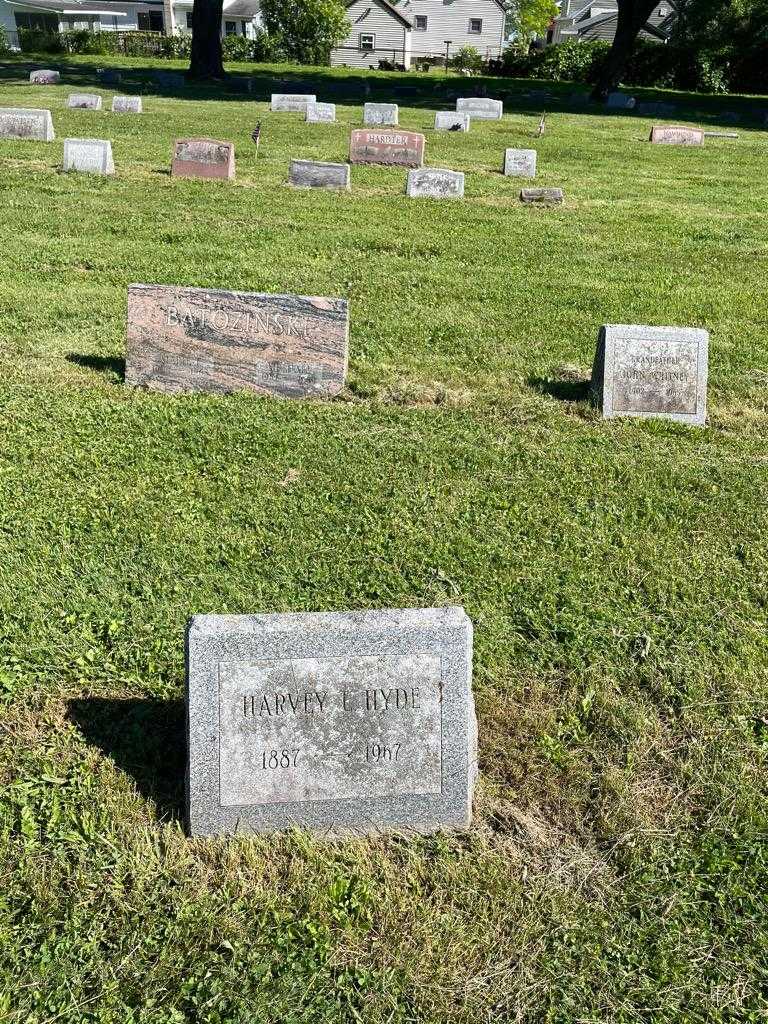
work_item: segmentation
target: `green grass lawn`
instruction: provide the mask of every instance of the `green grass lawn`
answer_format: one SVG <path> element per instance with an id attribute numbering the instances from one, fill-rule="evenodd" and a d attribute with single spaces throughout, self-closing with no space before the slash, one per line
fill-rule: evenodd
<path id="1" fill-rule="evenodd" d="M 198 88 L 178 96 L 153 95 L 140 60 L 124 90 L 144 92 L 144 116 L 111 115 L 112 89 L 95 89 L 97 58 L 45 58 L 38 65 L 67 66 L 61 87 L 29 86 L 24 62 L 0 68 L 0 106 L 50 107 L 58 137 L 53 144 L 0 141 L 0 695 L 0 854 L 0 1020 L 18 1024 L 294 1024 L 442 1022 L 755 1022 L 768 1020 L 768 870 L 765 769 L 768 758 L 768 313 L 768 134 L 747 120 L 735 140 L 714 139 L 695 149 L 647 145 L 651 120 L 567 105 L 572 87 L 553 86 L 544 138 L 533 140 L 542 104 L 522 94 L 542 83 L 488 83 L 506 94 L 506 117 L 457 135 L 432 132 L 434 110 L 449 106 L 442 76 L 371 75 L 371 98 L 389 99 L 403 84 L 420 90 L 400 97 L 402 125 L 426 133 L 426 163 L 466 172 L 466 200 L 454 204 L 405 199 L 403 170 L 355 166 L 349 195 L 287 188 L 289 158 L 345 159 L 350 126 L 361 124 L 362 75 L 341 71 L 260 70 L 254 96 Z M 479 714 L 481 771 L 473 827 L 467 834 L 332 841 L 298 835 L 191 842 L 183 834 L 183 630 L 191 613 L 373 608 L 463 603 L 475 625 L 474 685 Z M 351 313 L 349 388 L 334 402 L 140 393 L 123 386 L 126 287 L 130 281 L 348 297 Z M 658 421 L 602 421 L 585 393 L 598 327 L 606 322 L 701 326 L 711 331 L 708 429 Z M 172 139 L 190 134 L 234 141 L 238 168 L 233 184 L 169 178 Z M 499 174 L 504 147 L 534 145 L 539 154 L 539 185 L 565 188 L 563 208 L 527 209 L 516 201 L 521 182 Z M 306 125 L 299 115 L 270 114 L 262 98 L 279 82 L 339 103 L 337 125 Z M 64 136 L 111 138 L 115 178 L 59 174 Z M 759 101 L 677 95 L 683 123 L 721 125 L 724 110 L 750 111 Z M 105 96 L 105 112 L 66 110 L 67 94 L 88 85 Z M 258 162 L 249 134 L 261 118 L 263 139 Z"/>

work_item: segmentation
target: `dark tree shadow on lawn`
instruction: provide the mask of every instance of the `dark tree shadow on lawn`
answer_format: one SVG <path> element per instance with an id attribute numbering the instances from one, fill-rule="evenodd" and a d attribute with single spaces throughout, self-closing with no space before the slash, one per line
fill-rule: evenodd
<path id="1" fill-rule="evenodd" d="M 90 697 L 68 701 L 67 715 L 88 743 L 98 748 L 113 761 L 118 768 L 131 776 L 143 797 L 154 802 L 160 819 L 184 820 L 186 748 L 185 708 L 182 700 L 167 701 L 150 698 L 115 699 Z"/>
<path id="2" fill-rule="evenodd" d="M 542 394 L 548 395 L 560 401 L 575 402 L 591 401 L 591 380 L 577 380 L 565 378 L 552 378 L 530 377 L 527 382 L 530 387 Z"/>
<path id="3" fill-rule="evenodd" d="M 107 375 L 112 374 L 122 382 L 125 378 L 125 359 L 121 357 L 105 356 L 77 353 L 69 353 L 66 357 L 67 361 L 85 368 Z"/>

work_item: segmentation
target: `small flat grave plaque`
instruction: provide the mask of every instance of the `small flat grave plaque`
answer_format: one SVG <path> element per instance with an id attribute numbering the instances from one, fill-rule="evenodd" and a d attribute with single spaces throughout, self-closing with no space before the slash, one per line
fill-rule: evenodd
<path id="1" fill-rule="evenodd" d="M 521 190 L 520 195 L 521 202 L 529 204 L 537 204 L 552 205 L 561 204 L 564 199 L 564 194 L 562 189 L 558 188 L 531 188 Z"/>
<path id="2" fill-rule="evenodd" d="M 437 111 L 435 115 L 435 120 L 434 129 L 438 131 L 466 132 L 470 131 L 471 115 L 468 113 L 464 113 L 457 111 Z"/>
<path id="3" fill-rule="evenodd" d="M 126 384 L 167 392 L 198 391 L 224 394 L 244 390 L 285 398 L 327 397 L 337 394 L 344 385 L 348 355 L 348 303 L 343 299 L 248 293 L 206 289 L 134 284 L 128 288 L 128 310 Z"/>
<path id="4" fill-rule="evenodd" d="M 456 111 L 468 113 L 473 119 L 498 120 L 502 118 L 503 114 L 503 101 L 481 97 L 462 97 L 456 99 Z"/>
<path id="5" fill-rule="evenodd" d="M 613 92 L 608 95 L 607 102 L 607 107 L 611 109 L 633 109 L 636 104 L 635 97 L 628 96 L 620 92 Z"/>
<path id="6" fill-rule="evenodd" d="M 366 102 L 364 105 L 364 124 L 372 126 L 397 126 L 399 123 L 399 109 L 397 104 Z"/>
<path id="7" fill-rule="evenodd" d="M 376 164 L 412 167 L 421 167 L 424 158 L 425 138 L 422 134 L 400 130 L 379 130 L 357 129 L 352 131 L 350 142 L 350 162 L 354 164 Z"/>
<path id="8" fill-rule="evenodd" d="M 456 171 L 429 167 L 408 171 L 406 193 L 411 198 L 460 199 L 464 197 L 464 174 Z"/>
<path id="9" fill-rule="evenodd" d="M 58 84 L 60 80 L 60 72 L 55 70 L 47 69 L 41 69 L 30 72 L 29 83 L 36 84 Z"/>
<path id="10" fill-rule="evenodd" d="M 314 102 L 306 104 L 306 121 L 312 123 L 335 123 L 336 119 L 336 105 L 332 103 L 323 103 Z"/>
<path id="11" fill-rule="evenodd" d="M 679 126 L 653 126 L 650 136 L 650 142 L 657 144 L 692 146 L 702 145 L 704 140 L 704 134 L 703 130 Z"/>
<path id="12" fill-rule="evenodd" d="M 507 176 L 531 178 L 536 177 L 537 150 L 506 148 L 503 167 L 503 174 Z"/>
<path id="13" fill-rule="evenodd" d="M 222 179 L 231 179 L 235 177 L 234 143 L 201 138 L 175 140 L 171 174 L 176 177 Z"/>
<path id="14" fill-rule="evenodd" d="M 665 418 L 694 425 L 705 425 L 708 364 L 708 332 L 701 329 L 628 325 L 604 325 L 600 331 L 592 376 L 592 389 L 601 405 L 605 419 L 620 416 Z"/>
<path id="15" fill-rule="evenodd" d="M 67 106 L 73 108 L 97 110 L 101 110 L 102 106 L 102 96 L 94 94 L 69 94 Z"/>
<path id="16" fill-rule="evenodd" d="M 334 163 L 296 159 L 292 159 L 290 166 L 289 183 L 295 187 L 302 188 L 321 188 L 337 190 L 348 190 L 350 186 L 350 166 L 346 163 Z"/>
<path id="17" fill-rule="evenodd" d="M 51 114 L 49 110 L 25 108 L 0 108 L 0 138 L 41 141 L 54 141 L 55 135 Z"/>
<path id="18" fill-rule="evenodd" d="M 86 139 L 75 139 L 69 138 L 64 140 L 63 170 L 106 175 L 114 174 L 114 164 L 110 140 Z"/>
<path id="19" fill-rule="evenodd" d="M 143 112 L 142 98 L 138 96 L 114 96 L 112 102 L 111 111 L 117 113 L 132 113 L 139 114 Z"/>
<path id="20" fill-rule="evenodd" d="M 308 103 L 317 103 L 317 96 L 314 94 L 297 94 L 273 93 L 271 96 L 271 110 L 274 112 L 296 112 L 305 113 Z"/>
<path id="21" fill-rule="evenodd" d="M 471 685 L 472 625 L 461 607 L 356 612 L 193 616 L 187 631 L 188 823 L 191 835 L 271 831 L 298 828 L 333 834 L 395 830 L 426 833 L 445 828 L 468 828 L 471 818 L 473 789 L 477 773 L 477 731 Z"/>

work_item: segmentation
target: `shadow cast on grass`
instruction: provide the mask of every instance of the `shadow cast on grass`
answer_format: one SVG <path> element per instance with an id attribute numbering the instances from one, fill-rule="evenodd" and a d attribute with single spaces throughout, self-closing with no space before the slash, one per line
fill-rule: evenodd
<path id="1" fill-rule="evenodd" d="M 68 701 L 68 718 L 79 730 L 88 743 L 98 748 L 114 762 L 117 767 L 133 778 L 141 795 L 155 803 L 159 818 L 167 820 L 184 820 L 184 806 L 186 750 L 184 701 L 171 701 L 149 698 L 135 698 L 117 699 L 90 697 Z"/>
<path id="2" fill-rule="evenodd" d="M 85 368 L 107 375 L 112 375 L 120 381 L 125 381 L 125 359 L 121 357 L 105 356 L 77 353 L 69 353 L 66 357 L 67 361 Z"/>
<path id="3" fill-rule="evenodd" d="M 538 392 L 549 396 L 561 401 L 570 402 L 591 402 L 591 382 L 587 380 L 577 380 L 530 377 L 527 382 L 530 387 Z"/>

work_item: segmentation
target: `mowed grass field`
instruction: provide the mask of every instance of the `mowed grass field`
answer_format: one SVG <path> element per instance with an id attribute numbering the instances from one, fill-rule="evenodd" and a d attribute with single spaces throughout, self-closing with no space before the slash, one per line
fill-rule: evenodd
<path id="1" fill-rule="evenodd" d="M 449 106 L 439 76 L 370 75 L 371 97 L 401 102 L 401 125 L 426 133 L 426 163 L 466 172 L 466 200 L 456 204 L 404 198 L 405 170 L 354 166 L 348 195 L 287 188 L 289 158 L 345 159 L 350 127 L 362 123 L 363 77 L 342 71 L 258 70 L 261 95 L 201 90 L 161 97 L 137 79 L 121 90 L 97 88 L 94 69 L 107 58 L 45 59 L 37 66 L 66 66 L 60 87 L 29 86 L 27 64 L 6 62 L 0 78 L 0 106 L 50 107 L 58 137 L 52 144 L 0 140 L 0 783 L 0 1020 L 18 1024 L 263 1024 L 551 1022 L 758 1022 L 768 1019 L 766 760 L 768 756 L 768 315 L 768 133 L 747 121 L 736 140 L 709 139 L 701 149 L 649 146 L 650 120 L 568 105 L 557 85 L 543 138 L 533 139 L 543 103 L 523 96 L 532 83 L 485 83 L 507 95 L 504 121 L 475 123 L 469 135 L 433 133 L 434 110 Z M 467 834 L 344 840 L 297 835 L 189 841 L 183 832 L 184 626 L 190 614 L 426 606 L 462 603 L 473 620 L 481 769 L 473 827 Z M 348 297 L 351 311 L 349 388 L 332 402 L 138 393 L 123 385 L 126 288 L 130 281 Z M 701 326 L 711 331 L 708 429 L 657 421 L 602 421 L 585 389 L 599 325 L 609 322 Z M 233 183 L 170 179 L 171 140 L 194 134 L 235 141 L 237 176 Z M 521 182 L 499 174 L 505 146 L 537 148 L 540 184 L 565 188 L 563 208 L 527 209 L 516 201 Z M 64 136 L 111 138 L 117 174 L 111 179 L 58 172 Z M 306 125 L 299 115 L 271 114 L 263 97 L 278 83 L 338 102 L 338 125 Z M 751 110 L 759 101 L 678 96 L 682 122 L 735 130 L 722 113 Z M 65 109 L 68 93 L 87 87 L 105 96 L 105 112 Z M 111 115 L 112 94 L 144 90 L 143 116 Z M 249 133 L 262 120 L 259 161 Z"/>

